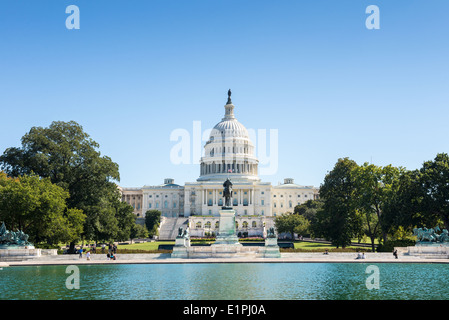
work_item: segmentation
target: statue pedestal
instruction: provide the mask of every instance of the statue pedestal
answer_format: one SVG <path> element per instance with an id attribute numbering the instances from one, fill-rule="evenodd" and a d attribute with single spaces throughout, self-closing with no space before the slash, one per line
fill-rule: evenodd
<path id="1" fill-rule="evenodd" d="M 279 248 L 276 237 L 270 237 L 265 239 L 265 248 L 264 257 L 267 258 L 280 258 L 281 256 Z"/>
<path id="2" fill-rule="evenodd" d="M 189 238 L 181 237 L 177 237 L 175 241 L 175 245 L 172 252 L 171 257 L 174 258 L 188 258 L 189 256 L 190 243 L 190 239 Z"/>
<path id="3" fill-rule="evenodd" d="M 215 243 L 210 246 L 243 246 L 239 242 L 236 234 L 235 221 L 235 210 L 231 209 L 223 208 L 225 209 L 219 210 L 220 217 L 219 224 L 219 229 L 217 234 Z"/>

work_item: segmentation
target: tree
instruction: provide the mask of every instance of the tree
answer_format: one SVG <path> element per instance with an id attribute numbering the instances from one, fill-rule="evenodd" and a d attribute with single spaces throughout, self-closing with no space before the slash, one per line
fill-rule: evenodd
<path id="1" fill-rule="evenodd" d="M 9 178 L 4 174 L 0 174 L 0 221 L 4 221 L 10 230 L 21 230 L 29 235 L 31 242 L 40 243 L 45 242 L 49 244 L 54 244 L 59 242 L 70 241 L 77 238 L 82 233 L 85 216 L 81 210 L 67 208 L 66 201 L 69 195 L 67 191 L 60 187 L 51 183 L 49 178 L 41 178 L 36 175 L 24 175 L 18 178 Z"/>
<path id="2" fill-rule="evenodd" d="M 308 200 L 302 204 L 295 206 L 294 211 L 295 214 L 298 214 L 303 216 L 312 223 L 315 221 L 315 217 L 317 212 L 322 209 L 323 205 L 323 201 L 321 199 L 318 199 L 314 200 Z"/>
<path id="3" fill-rule="evenodd" d="M 313 228 L 315 235 L 323 237 L 331 241 L 333 245 L 345 247 L 350 244 L 352 238 L 360 233 L 360 216 L 357 212 L 355 198 L 355 183 L 352 171 L 358 166 L 355 161 L 346 158 L 338 160 L 332 171 L 326 175 L 323 183 L 320 188 L 320 196 L 323 201 L 323 210 L 317 212 L 316 221 Z"/>
<path id="4" fill-rule="evenodd" d="M 0 158 L 0 166 L 10 176 L 17 177 L 27 174 L 34 173 L 44 178 L 49 178 L 51 182 L 63 188 L 69 192 L 69 198 L 67 198 L 67 204 L 69 208 L 82 210 L 87 217 L 84 228 L 84 236 L 91 239 L 100 237 L 90 232 L 98 229 L 99 217 L 107 220 L 114 218 L 115 211 L 101 209 L 101 205 L 118 196 L 117 186 L 113 181 L 119 181 L 118 165 L 106 156 L 102 156 L 98 150 L 99 145 L 84 132 L 82 126 L 73 121 L 68 122 L 54 121 L 48 128 L 34 127 L 21 138 L 22 148 L 8 148 Z M 74 243 L 70 245 L 73 252 Z M 105 215 L 112 215 L 107 219 Z"/>
<path id="5" fill-rule="evenodd" d="M 383 237 L 384 243 L 386 242 L 388 227 L 385 223 L 381 224 L 385 205 L 396 191 L 394 187 L 397 186 L 396 182 L 404 168 L 397 168 L 390 165 L 383 167 L 377 166 L 373 164 L 365 163 L 361 166 L 355 167 L 352 172 L 355 185 L 355 194 L 357 209 L 361 214 L 364 220 L 365 231 L 366 235 L 370 237 L 372 246 L 372 251 L 375 252 L 375 239 Z M 385 230 L 381 230 L 383 225 Z"/>
<path id="6" fill-rule="evenodd" d="M 116 200 L 115 204 L 114 204 L 116 212 L 115 216 L 118 221 L 118 231 L 116 239 L 120 241 L 125 241 L 131 238 L 132 231 L 136 224 L 136 218 L 133 212 L 133 207 L 127 203 Z"/>
<path id="7" fill-rule="evenodd" d="M 390 194 L 385 198 L 381 222 L 383 231 L 393 235 L 408 230 L 409 234 L 416 225 L 430 225 L 434 226 L 433 222 L 426 217 L 423 213 L 424 208 L 422 201 L 424 193 L 421 184 L 421 174 L 419 170 L 402 170 L 398 178 L 393 181 Z"/>
<path id="8" fill-rule="evenodd" d="M 149 233 L 148 230 L 145 225 L 141 225 L 137 223 L 135 223 L 132 228 L 131 231 L 131 237 L 130 235 L 131 242 L 136 238 L 147 238 L 149 237 Z"/>
<path id="9" fill-rule="evenodd" d="M 161 219 L 161 212 L 158 210 L 148 210 L 145 214 L 145 225 L 148 231 L 150 236 L 154 236 L 157 235 L 157 230 L 159 227 Z"/>
<path id="10" fill-rule="evenodd" d="M 310 223 L 304 216 L 290 213 L 287 213 L 282 215 L 275 218 L 274 222 L 278 233 L 291 233 L 291 239 L 294 240 L 294 233 L 302 234 L 307 233 L 309 229 Z"/>
<path id="11" fill-rule="evenodd" d="M 438 153 L 433 161 L 426 161 L 420 170 L 421 176 L 420 182 L 421 182 L 423 200 L 423 211 L 427 218 L 434 221 L 439 220 L 443 222 L 446 229 L 449 229 L 449 155 L 445 153 Z"/>

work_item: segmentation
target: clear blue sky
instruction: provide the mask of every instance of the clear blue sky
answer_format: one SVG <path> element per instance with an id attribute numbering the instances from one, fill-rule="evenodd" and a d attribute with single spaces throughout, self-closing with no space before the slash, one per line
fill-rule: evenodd
<path id="1" fill-rule="evenodd" d="M 294 178 L 297 184 L 318 186 L 340 157 L 349 157 L 360 163 L 371 161 L 379 166 L 389 164 L 414 169 L 440 152 L 449 152 L 449 1 L 321 0 L 308 1 L 222 0 L 71 1 L 59 0 L 47 1 L 1 0 L 0 8 L 0 153 L 10 146 L 20 146 L 20 138 L 34 126 L 48 126 L 54 120 L 77 121 L 92 138 L 100 144 L 100 151 L 119 164 L 122 186 L 131 187 L 160 184 L 168 176 L 180 184 L 196 180 L 199 175 L 199 164 L 174 165 L 170 160 L 170 151 L 177 142 L 170 141 L 170 133 L 179 127 L 192 132 L 193 121 L 201 121 L 202 129 L 212 128 L 223 116 L 227 89 L 232 88 L 236 116 L 248 129 L 277 129 L 279 136 L 279 165 L 275 174 L 260 177 L 275 184 L 287 177 Z M 366 7 L 372 3 L 380 7 L 380 30 L 369 30 L 365 27 Z M 80 8 L 80 30 L 67 30 L 65 8 L 72 3 Z"/>

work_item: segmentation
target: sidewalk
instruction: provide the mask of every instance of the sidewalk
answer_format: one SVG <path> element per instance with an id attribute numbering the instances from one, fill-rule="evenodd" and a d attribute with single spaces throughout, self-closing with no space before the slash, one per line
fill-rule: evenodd
<path id="1" fill-rule="evenodd" d="M 429 259 L 402 255 L 396 260 L 391 253 L 365 253 L 366 259 L 356 259 L 356 253 L 330 253 L 326 255 L 322 253 L 282 253 L 280 258 L 200 258 L 192 259 L 170 258 L 170 254 L 117 254 L 117 260 L 107 260 L 104 254 L 91 255 L 91 260 L 88 260 L 84 257 L 80 259 L 77 255 L 63 255 L 42 257 L 25 261 L 20 261 L 0 262 L 0 267 L 13 266 L 63 265 L 115 264 L 174 264 L 197 263 L 449 263 L 449 259 Z"/>

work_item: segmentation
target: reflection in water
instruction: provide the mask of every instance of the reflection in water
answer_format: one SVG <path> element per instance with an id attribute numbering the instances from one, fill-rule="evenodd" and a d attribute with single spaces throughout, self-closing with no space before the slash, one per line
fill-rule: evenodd
<path id="1" fill-rule="evenodd" d="M 66 266 L 14 267 L 3 268 L 0 272 L 0 299 L 90 299 L 94 300 L 115 299 L 123 299 L 138 300 L 142 299 L 177 300 L 257 300 L 261 299 L 272 300 L 332 300 L 411 299 L 449 299 L 449 280 L 447 266 L 443 264 L 376 264 L 380 271 L 379 279 L 380 289 L 368 290 L 365 283 L 368 276 L 365 272 L 370 263 L 221 263 L 217 264 L 165 264 L 157 265 L 145 264 L 123 265 L 80 265 L 80 290 L 70 290 L 66 288 L 65 283 L 68 276 L 65 272 Z"/>

